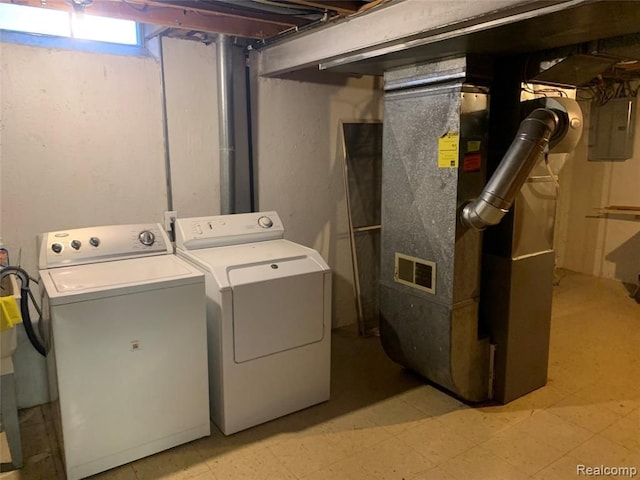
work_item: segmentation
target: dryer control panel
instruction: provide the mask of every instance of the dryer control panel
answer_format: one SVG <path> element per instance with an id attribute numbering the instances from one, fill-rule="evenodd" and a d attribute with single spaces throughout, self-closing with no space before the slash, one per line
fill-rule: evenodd
<path id="1" fill-rule="evenodd" d="M 190 250 L 220 246 L 240 244 L 284 238 L 284 227 L 276 211 L 261 212 L 177 219 L 175 224 L 176 232 L 176 247 L 185 250 Z"/>
<path id="2" fill-rule="evenodd" d="M 170 241 L 160 224 L 131 224 L 125 225 L 99 226 L 44 233 L 37 237 L 39 257 L 39 268 L 44 269 L 65 266 L 93 263 L 152 255 L 167 254 L 173 253 Z"/>

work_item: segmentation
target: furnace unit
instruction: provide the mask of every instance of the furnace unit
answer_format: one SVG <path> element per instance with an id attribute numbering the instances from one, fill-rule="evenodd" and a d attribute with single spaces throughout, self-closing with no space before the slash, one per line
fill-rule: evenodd
<path id="1" fill-rule="evenodd" d="M 381 277 L 380 286 L 380 334 L 384 349 L 391 358 L 464 399 L 475 403 L 494 397 L 504 403 L 546 384 L 553 256 L 552 246 L 539 241 L 523 242 L 523 253 L 511 249 L 506 256 L 483 254 L 484 230 L 500 222 L 545 152 L 557 145 L 565 152 L 574 148 L 582 131 L 582 118 L 576 102 L 566 99 L 545 99 L 528 102 L 521 107 L 524 120 L 494 173 L 487 175 L 490 116 L 490 80 L 471 58 L 454 58 L 433 63 L 402 68 L 385 73 L 385 118 L 383 136 Z M 553 208 L 533 195 L 518 201 L 517 218 L 506 231 L 519 242 L 519 235 L 540 224 L 553 225 Z M 530 285 L 535 287 L 527 293 L 520 291 Z M 513 238 L 504 241 L 513 247 Z"/>

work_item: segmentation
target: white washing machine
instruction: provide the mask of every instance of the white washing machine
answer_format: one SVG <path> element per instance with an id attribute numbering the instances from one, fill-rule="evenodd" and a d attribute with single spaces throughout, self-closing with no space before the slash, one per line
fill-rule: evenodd
<path id="1" fill-rule="evenodd" d="M 266 212 L 183 219 L 176 221 L 176 240 L 177 254 L 191 261 L 205 272 L 206 277 L 210 396 L 211 418 L 224 434 L 228 435 L 327 400 L 330 394 L 331 277 L 329 268 L 317 251 L 284 239 L 284 228 L 276 212 Z"/>
<path id="2" fill-rule="evenodd" d="M 68 480 L 79 479 L 210 434 L 206 334 L 204 275 L 190 264 L 173 255 L 169 239 L 158 223 L 87 228 L 47 233 L 38 237 L 40 278 L 43 291 L 43 313 L 50 343 L 48 357 L 50 391 L 55 421 Z"/>

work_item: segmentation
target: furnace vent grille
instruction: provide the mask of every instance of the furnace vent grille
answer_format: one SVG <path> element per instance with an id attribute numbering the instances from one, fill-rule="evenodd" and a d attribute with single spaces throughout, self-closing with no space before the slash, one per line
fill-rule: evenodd
<path id="1" fill-rule="evenodd" d="M 394 280 L 399 283 L 430 293 L 435 294 L 436 282 L 436 263 L 402 254 L 395 252 L 395 263 Z"/>

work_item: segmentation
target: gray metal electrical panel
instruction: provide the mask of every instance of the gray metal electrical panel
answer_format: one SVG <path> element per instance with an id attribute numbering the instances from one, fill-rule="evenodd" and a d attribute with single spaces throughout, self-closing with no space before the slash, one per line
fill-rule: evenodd
<path id="1" fill-rule="evenodd" d="M 625 160 L 633 156 L 636 98 L 615 98 L 602 105 L 594 103 L 591 108 L 591 121 L 588 152 L 588 158 L 592 161 L 618 161 Z"/>

